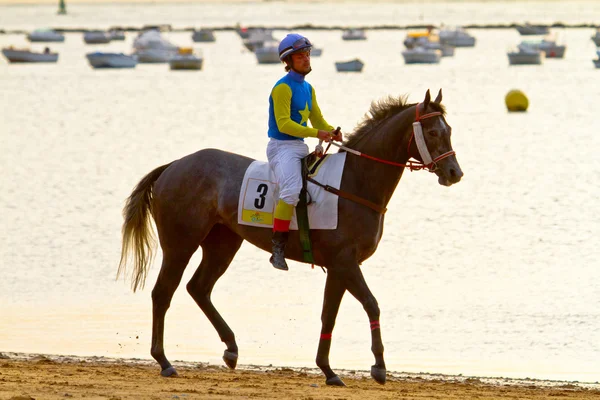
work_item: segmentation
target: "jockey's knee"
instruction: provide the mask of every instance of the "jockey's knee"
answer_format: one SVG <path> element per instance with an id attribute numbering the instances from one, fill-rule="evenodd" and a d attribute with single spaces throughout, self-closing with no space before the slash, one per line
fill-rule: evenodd
<path id="1" fill-rule="evenodd" d="M 281 191 L 279 196 L 281 200 L 282 200 L 286 203 L 291 205 L 295 207 L 298 203 L 299 201 L 299 197 L 300 189 L 297 190 L 294 189 L 290 190 L 285 190 Z"/>

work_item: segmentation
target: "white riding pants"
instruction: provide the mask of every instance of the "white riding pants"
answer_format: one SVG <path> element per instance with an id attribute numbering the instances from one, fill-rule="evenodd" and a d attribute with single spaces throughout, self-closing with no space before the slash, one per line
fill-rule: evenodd
<path id="1" fill-rule="evenodd" d="M 301 167 L 301 159 L 309 154 L 308 146 L 302 141 L 298 140 L 280 140 L 271 138 L 267 147 L 267 156 L 270 167 L 275 175 L 276 181 L 279 187 L 279 199 L 290 205 L 296 206 L 299 200 L 299 195 L 302 188 Z"/>

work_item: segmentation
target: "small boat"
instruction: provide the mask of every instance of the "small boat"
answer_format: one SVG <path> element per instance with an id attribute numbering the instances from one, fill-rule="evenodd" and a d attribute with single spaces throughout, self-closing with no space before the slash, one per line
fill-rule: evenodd
<path id="1" fill-rule="evenodd" d="M 557 45 L 556 41 L 550 38 L 546 38 L 541 40 L 534 40 L 522 41 L 520 45 L 528 47 L 535 50 L 540 50 L 544 53 L 546 58 L 563 58 L 565 53 L 566 47 L 565 45 Z"/>
<path id="2" fill-rule="evenodd" d="M 215 42 L 216 38 L 213 31 L 209 29 L 199 29 L 201 30 L 194 31 L 192 35 L 192 40 L 195 42 Z"/>
<path id="3" fill-rule="evenodd" d="M 111 37 L 108 33 L 103 31 L 96 30 L 94 31 L 89 31 L 85 32 L 83 38 L 85 43 L 88 44 L 103 44 L 108 43 L 111 41 Z"/>
<path id="4" fill-rule="evenodd" d="M 364 63 L 359 59 L 353 59 L 353 60 L 342 62 L 336 62 L 335 65 L 337 71 L 340 72 L 361 72 L 364 66 Z"/>
<path id="5" fill-rule="evenodd" d="M 320 57 L 322 54 L 323 49 L 322 48 L 318 48 L 314 47 L 311 50 L 311 54 L 310 52 L 311 57 Z"/>
<path id="6" fill-rule="evenodd" d="M 447 28 L 440 29 L 438 36 L 440 41 L 443 45 L 447 45 L 455 47 L 474 47 L 476 41 L 475 37 L 466 32 L 463 28 L 458 27 L 453 29 Z"/>
<path id="7" fill-rule="evenodd" d="M 27 39 L 31 42 L 64 42 L 65 38 L 63 34 L 51 29 L 37 29 L 27 35 Z"/>
<path id="8" fill-rule="evenodd" d="M 515 27 L 520 34 L 523 35 L 545 35 L 549 34 L 549 29 L 547 26 L 537 25 L 533 25 L 526 23 L 528 24 L 522 25 L 518 25 Z"/>
<path id="9" fill-rule="evenodd" d="M 108 33 L 109 36 L 111 41 L 121 41 L 125 40 L 125 33 L 123 30 L 119 29 L 109 29 L 107 33 Z"/>
<path id="10" fill-rule="evenodd" d="M 201 70 L 203 65 L 203 57 L 199 54 L 195 54 L 193 48 L 182 47 L 174 57 L 170 59 L 169 64 L 171 70 Z"/>
<path id="11" fill-rule="evenodd" d="M 12 47 L 4 48 L 2 50 L 3 55 L 7 58 L 9 62 L 14 63 L 53 63 L 57 62 L 58 58 L 58 53 L 54 52 L 55 53 L 51 52 L 49 48 L 46 48 L 44 52 L 34 52 L 28 49 L 16 49 Z"/>
<path id="12" fill-rule="evenodd" d="M 247 38 L 243 39 L 243 43 L 246 48 L 250 51 L 254 52 L 258 48 L 262 47 L 269 42 L 276 41 L 272 35 L 272 30 L 251 30 Z"/>
<path id="13" fill-rule="evenodd" d="M 538 65 L 542 64 L 543 52 L 540 50 L 533 49 L 527 46 L 519 45 L 517 50 L 509 52 L 507 54 L 509 61 L 509 65 Z"/>
<path id="14" fill-rule="evenodd" d="M 137 65 L 138 61 L 137 57 L 134 55 L 126 55 L 122 53 L 95 52 L 93 53 L 88 53 L 86 57 L 93 68 L 133 68 Z"/>
<path id="15" fill-rule="evenodd" d="M 279 58 L 278 43 L 276 42 L 266 42 L 263 47 L 256 48 L 254 52 L 256 56 L 257 60 L 259 64 L 278 64 L 282 62 Z"/>
<path id="16" fill-rule="evenodd" d="M 421 48 L 429 50 L 441 50 L 441 57 L 449 57 L 454 56 L 455 50 L 455 46 L 441 42 L 439 35 L 429 30 L 424 31 L 409 31 L 404 41 L 404 44 L 409 50 L 417 48 Z"/>
<path id="17" fill-rule="evenodd" d="M 138 62 L 143 63 L 166 63 L 177 54 L 179 48 L 162 37 L 160 31 L 153 29 L 142 32 L 136 38 L 133 45 L 134 53 L 138 58 Z"/>
<path id="18" fill-rule="evenodd" d="M 596 68 L 600 68 L 600 58 L 593 60 L 593 62 Z"/>
<path id="19" fill-rule="evenodd" d="M 442 51 L 438 49 L 430 49 L 423 47 L 416 47 L 411 49 L 408 49 L 402 52 L 402 56 L 403 56 L 406 64 L 439 64 L 442 56 Z"/>
<path id="20" fill-rule="evenodd" d="M 591 38 L 593 42 L 594 42 L 597 47 L 600 47 L 600 28 L 598 28 L 595 33 Z"/>
<path id="21" fill-rule="evenodd" d="M 362 29 L 348 29 L 343 31 L 342 36 L 342 40 L 365 40 L 367 39 L 365 31 Z"/>

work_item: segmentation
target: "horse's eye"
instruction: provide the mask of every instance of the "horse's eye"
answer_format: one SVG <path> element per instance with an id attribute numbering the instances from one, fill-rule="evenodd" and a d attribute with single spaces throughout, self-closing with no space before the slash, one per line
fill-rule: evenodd
<path id="1" fill-rule="evenodd" d="M 438 135 L 438 132 L 434 130 L 431 130 L 428 132 L 430 136 L 435 137 L 439 136 Z"/>

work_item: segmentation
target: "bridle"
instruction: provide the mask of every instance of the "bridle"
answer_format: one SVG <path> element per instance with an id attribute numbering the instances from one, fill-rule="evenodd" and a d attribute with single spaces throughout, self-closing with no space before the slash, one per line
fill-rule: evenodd
<path id="1" fill-rule="evenodd" d="M 323 161 L 325 155 L 332 144 L 349 153 L 381 163 L 394 166 L 407 168 L 411 171 L 424 169 L 434 173 L 437 169 L 437 162 L 456 154 L 453 150 L 444 153 L 434 159 L 432 159 L 426 145 L 421 124 L 421 120 L 442 115 L 442 112 L 433 112 L 422 115 L 419 115 L 419 106 L 423 103 L 418 103 L 416 107 L 416 115 L 412 133 L 408 142 L 407 155 L 410 150 L 410 146 L 414 137 L 414 139 L 423 162 L 415 160 L 408 160 L 406 164 L 399 163 L 374 157 L 336 143 L 330 141 L 325 151 L 320 148 L 321 157 L 312 167 L 310 173 L 314 173 L 319 164 Z M 368 207 L 381 214 L 386 213 L 386 207 L 381 206 L 355 195 L 321 183 L 308 176 L 307 180 L 321 187 L 325 190 L 336 195 L 350 200 Z M 321 146 L 321 140 L 318 146 Z"/>
<path id="2" fill-rule="evenodd" d="M 399 163 L 374 157 L 333 142 L 329 142 L 327 149 L 323 154 L 324 155 L 332 144 L 337 147 L 350 153 L 358 156 L 389 165 L 408 168 L 410 171 L 426 169 L 430 172 L 435 172 L 437 168 L 437 162 L 456 154 L 453 150 L 444 153 L 433 159 L 428 151 L 420 120 L 443 115 L 441 112 L 433 112 L 422 115 L 419 115 L 419 107 L 422 103 L 416 104 L 416 113 L 415 122 L 413 122 L 413 130 L 407 146 L 407 154 L 409 153 L 411 144 L 414 138 L 419 153 L 423 161 L 412 160 L 408 160 L 406 164 Z"/>

